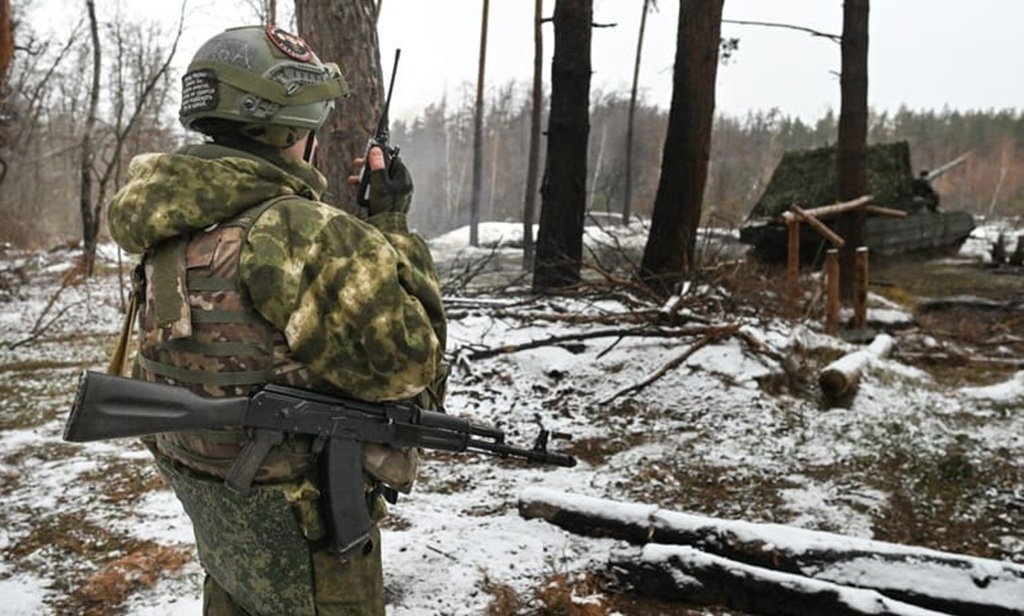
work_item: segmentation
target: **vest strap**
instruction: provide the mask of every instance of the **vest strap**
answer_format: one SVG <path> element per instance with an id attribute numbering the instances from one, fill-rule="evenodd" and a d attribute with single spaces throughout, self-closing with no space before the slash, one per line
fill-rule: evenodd
<path id="1" fill-rule="evenodd" d="M 165 363 L 140 355 L 139 360 L 140 365 L 146 370 L 157 375 L 183 382 L 224 387 L 231 386 L 239 386 L 260 384 L 265 382 L 267 375 L 266 371 L 212 372 L 190 369 Z"/>
<path id="2" fill-rule="evenodd" d="M 187 279 L 187 285 L 190 290 L 207 291 L 230 291 L 236 289 L 236 284 L 232 279 L 223 277 L 210 277 L 194 275 L 191 271 Z"/>
<path id="3" fill-rule="evenodd" d="M 252 356 L 263 357 L 268 355 L 266 347 L 254 344 L 235 342 L 206 342 L 198 341 L 193 338 L 166 341 L 162 346 L 169 350 L 184 352 L 197 353 L 205 355 L 221 357 L 226 356 Z"/>

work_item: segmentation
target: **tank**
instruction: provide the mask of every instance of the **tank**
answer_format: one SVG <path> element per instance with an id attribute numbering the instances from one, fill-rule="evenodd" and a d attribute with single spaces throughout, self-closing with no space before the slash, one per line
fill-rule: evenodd
<path id="1" fill-rule="evenodd" d="M 905 141 L 869 145 L 867 152 L 868 193 L 874 196 L 872 205 L 908 212 L 906 217 L 868 216 L 865 225 L 865 242 L 872 256 L 886 259 L 921 258 L 956 253 L 975 227 L 974 217 L 966 211 L 942 211 L 938 195 L 931 186 L 932 181 L 964 163 L 965 155 L 932 170 L 915 175 L 911 168 L 909 144 Z M 740 233 L 740 241 L 752 246 L 752 255 L 765 262 L 786 262 L 788 234 L 782 215 L 795 203 L 806 209 L 836 203 L 837 178 L 835 146 L 821 148 L 786 152 L 775 169 L 765 191 L 752 209 Z M 819 263 L 831 244 L 810 226 L 802 223 L 800 254 L 804 263 Z M 826 224 L 833 228 L 835 220 L 825 220 Z"/>

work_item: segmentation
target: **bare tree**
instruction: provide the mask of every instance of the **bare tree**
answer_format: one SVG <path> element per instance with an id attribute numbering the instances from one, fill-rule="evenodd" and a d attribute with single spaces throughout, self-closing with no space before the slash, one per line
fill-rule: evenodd
<path id="1" fill-rule="evenodd" d="M 470 245 L 475 247 L 479 245 L 478 229 L 480 220 L 480 207 L 482 179 L 483 137 L 484 92 L 489 8 L 489 0 L 483 0 L 478 68 L 478 75 L 476 87 L 476 100 L 474 120 L 472 187 L 470 207 Z"/>
<path id="2" fill-rule="evenodd" d="M 838 201 L 852 200 L 867 193 L 867 164 L 866 160 L 868 113 L 867 94 L 868 32 L 869 0 L 844 0 L 843 20 L 841 86 L 841 103 L 837 147 Z M 853 299 L 855 283 L 854 277 L 856 249 L 864 244 L 865 214 L 861 208 L 840 217 L 837 222 L 837 231 L 846 241 L 840 252 L 840 295 L 844 300 Z"/>
<path id="3" fill-rule="evenodd" d="M 183 31 L 186 4 L 182 3 L 177 28 L 169 49 L 165 51 L 160 45 L 151 43 L 158 39 L 158 31 L 153 28 L 146 30 L 138 24 L 124 24 L 119 18 L 111 25 L 111 35 L 117 51 L 113 66 L 112 143 L 108 148 L 109 157 L 99 178 L 98 207 L 106 201 L 106 195 L 112 181 L 115 187 L 120 184 L 120 174 L 123 169 L 124 151 L 129 138 L 149 111 L 150 119 L 156 122 L 160 110 L 165 108 L 169 93 L 168 80 L 171 64 L 174 60 Z"/>
<path id="4" fill-rule="evenodd" d="M 5 118 L 6 114 L 4 110 L 5 88 L 8 70 L 13 57 L 14 43 L 10 0 L 0 0 L 0 146 L 6 144 Z M 5 179 L 7 170 L 7 165 L 4 159 L 0 156 L 0 184 Z"/>
<path id="5" fill-rule="evenodd" d="M 572 285 L 579 281 L 582 253 L 583 220 L 586 201 L 587 146 L 589 134 L 589 100 L 591 73 L 592 0 L 556 0 L 554 18 L 555 37 L 551 76 L 552 86 L 545 171 L 541 187 L 542 204 L 533 277 L 533 288 L 538 291 L 548 291 Z"/>
<path id="6" fill-rule="evenodd" d="M 94 207 L 92 193 L 93 166 L 94 162 L 93 135 L 95 129 L 100 93 L 101 69 L 101 51 L 98 24 L 94 0 L 86 0 L 90 36 L 92 45 L 92 76 L 87 113 L 80 148 L 80 193 L 79 204 L 82 222 L 85 274 L 91 277 L 93 273 L 100 215 L 99 206 Z"/>
<path id="7" fill-rule="evenodd" d="M 167 77 L 183 30 L 185 4 L 181 8 L 176 35 L 168 52 L 156 44 L 158 30 L 153 26 L 147 32 L 140 24 L 127 24 L 119 17 L 110 22 L 109 29 L 114 51 L 111 80 L 112 86 L 110 105 L 113 117 L 103 122 L 105 131 L 97 129 L 102 71 L 100 36 L 94 0 L 87 0 L 88 18 L 92 50 L 93 66 L 88 108 L 80 148 L 80 207 L 82 222 L 84 272 L 87 277 L 94 275 L 96 252 L 103 209 L 111 183 L 119 184 L 126 141 L 137 128 L 146 110 L 153 108 L 153 97 L 159 94 L 162 98 L 151 118 L 158 122 L 160 112 L 165 106 L 168 89 Z M 104 154 L 98 161 L 97 154 Z"/>
<path id="8" fill-rule="evenodd" d="M 696 235 L 700 220 L 703 194 L 707 178 L 715 102 L 715 90 L 724 0 L 680 0 L 672 96 L 659 183 L 654 205 L 650 234 L 644 251 L 640 275 L 641 279 L 656 292 L 669 295 L 694 266 Z"/>
<path id="9" fill-rule="evenodd" d="M 635 114 L 638 92 L 638 86 L 642 54 L 642 50 L 647 18 L 649 10 L 657 10 L 656 2 L 649 0 L 644 0 L 642 8 L 641 20 L 638 34 L 630 101 L 627 123 L 627 133 L 625 149 L 625 179 L 623 209 L 623 215 L 622 220 L 624 225 L 628 225 L 632 214 L 632 179 Z"/>
<path id="10" fill-rule="evenodd" d="M 319 134 L 320 143 L 317 165 L 328 181 L 327 201 L 354 213 L 358 213 L 355 204 L 355 191 L 348 186 L 347 179 L 352 170 L 349 164 L 354 158 L 363 156 L 368 138 L 373 135 L 383 107 L 384 97 L 378 34 L 376 29 L 377 3 L 372 0 L 351 0 L 344 2 L 333 2 L 329 0 L 295 0 L 298 29 L 324 61 L 336 62 L 343 68 L 351 95 L 339 104 L 339 112 L 333 113 Z M 400 82 L 396 87 L 396 92 L 400 91 Z"/>
<path id="11" fill-rule="evenodd" d="M 536 206 L 540 145 L 543 91 L 542 92 L 543 76 L 543 0 L 535 0 L 534 17 L 534 56 L 531 98 L 530 133 L 526 186 L 523 215 L 523 269 L 528 270 L 533 267 L 534 257 L 533 225 Z"/>

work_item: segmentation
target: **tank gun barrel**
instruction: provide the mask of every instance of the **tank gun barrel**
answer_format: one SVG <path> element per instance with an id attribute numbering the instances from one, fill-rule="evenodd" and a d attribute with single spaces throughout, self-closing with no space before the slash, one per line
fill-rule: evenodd
<path id="1" fill-rule="evenodd" d="M 955 159 L 927 172 L 923 179 L 930 182 L 961 165 L 966 162 L 969 153 L 965 153 Z"/>

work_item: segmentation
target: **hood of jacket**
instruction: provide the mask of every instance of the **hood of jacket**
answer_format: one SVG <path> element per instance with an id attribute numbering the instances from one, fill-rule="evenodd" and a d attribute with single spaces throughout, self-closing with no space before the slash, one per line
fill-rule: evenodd
<path id="1" fill-rule="evenodd" d="M 144 252 L 164 240 L 201 229 L 232 218 L 265 201 L 283 195 L 296 195 L 318 201 L 326 188 L 326 179 L 313 167 L 303 162 L 286 159 L 269 149 L 258 153 L 211 143 L 184 147 L 172 153 L 139 155 L 130 162 L 127 182 L 112 199 L 108 209 L 108 224 L 111 238 L 127 252 L 136 254 Z"/>

